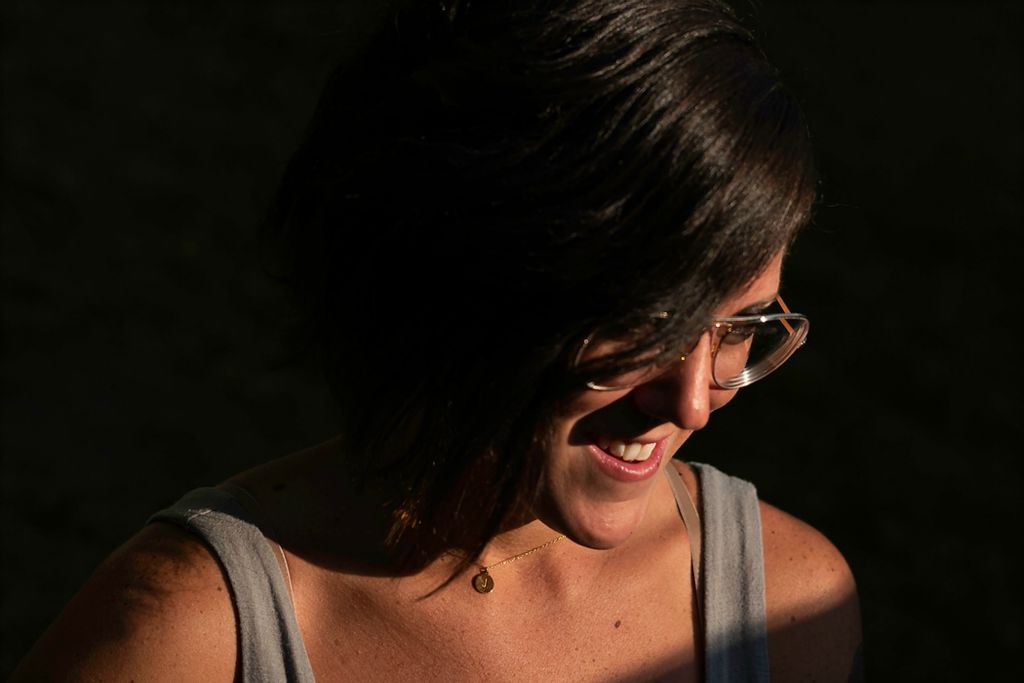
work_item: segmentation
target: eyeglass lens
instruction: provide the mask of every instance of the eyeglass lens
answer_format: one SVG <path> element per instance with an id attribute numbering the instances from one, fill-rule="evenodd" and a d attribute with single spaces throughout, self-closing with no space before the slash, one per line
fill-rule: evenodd
<path id="1" fill-rule="evenodd" d="M 712 329 L 713 378 L 720 387 L 730 389 L 745 386 L 764 377 L 782 364 L 800 345 L 806 333 L 807 320 L 800 318 L 776 319 L 769 318 L 748 322 L 717 322 Z M 649 380 L 668 369 L 673 361 L 668 363 L 644 366 L 601 381 L 590 384 L 591 388 L 609 390 L 630 388 Z"/>
<path id="2" fill-rule="evenodd" d="M 724 388 L 735 388 L 746 385 L 763 377 L 781 365 L 800 344 L 806 331 L 806 319 L 770 319 L 762 321 L 730 324 L 721 322 L 715 329 L 715 342 L 713 372 L 716 383 Z"/>

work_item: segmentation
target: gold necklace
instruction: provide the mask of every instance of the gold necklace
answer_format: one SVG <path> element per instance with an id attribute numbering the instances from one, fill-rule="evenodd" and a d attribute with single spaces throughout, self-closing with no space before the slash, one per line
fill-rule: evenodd
<path id="1" fill-rule="evenodd" d="M 479 572 L 473 577 L 472 582 L 473 588 L 479 593 L 488 593 L 493 591 L 495 584 L 492 576 L 490 575 L 489 570 L 515 561 L 539 551 L 555 543 L 564 538 L 564 534 L 558 536 L 536 547 L 487 566 L 479 565 Z"/>

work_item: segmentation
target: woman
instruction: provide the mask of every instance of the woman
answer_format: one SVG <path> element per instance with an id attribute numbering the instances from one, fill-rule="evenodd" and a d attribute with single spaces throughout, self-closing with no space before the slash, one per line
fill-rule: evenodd
<path id="1" fill-rule="evenodd" d="M 406 6 L 370 50 L 331 79 L 305 141 L 289 167 L 271 220 L 281 233 L 288 275 L 341 407 L 339 438 L 236 476 L 215 489 L 199 489 L 164 511 L 104 564 L 21 665 L 15 680 L 501 680 L 765 680 L 844 680 L 854 674 L 859 628 L 853 579 L 839 552 L 815 530 L 758 500 L 751 486 L 713 469 L 673 459 L 686 440 L 742 387 L 774 370 L 803 342 L 808 321 L 776 306 L 785 248 L 810 214 L 816 184 L 807 134 L 798 109 L 733 13 L 714 0 L 508 1 Z"/>

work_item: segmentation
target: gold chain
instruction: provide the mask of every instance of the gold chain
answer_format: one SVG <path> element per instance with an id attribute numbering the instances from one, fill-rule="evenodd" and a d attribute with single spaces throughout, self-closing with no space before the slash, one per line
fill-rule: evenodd
<path id="1" fill-rule="evenodd" d="M 474 576 L 472 582 L 473 588 L 479 593 L 490 593 L 494 588 L 494 581 L 488 570 L 505 565 L 532 554 L 552 545 L 564 538 L 564 534 L 558 536 L 538 546 L 518 554 L 511 556 L 500 561 L 487 566 L 479 565 L 479 573 Z"/>
<path id="2" fill-rule="evenodd" d="M 539 551 L 555 543 L 564 538 L 564 535 L 560 535 L 536 547 L 487 566 L 480 565 L 481 570 L 486 571 L 512 562 Z"/>

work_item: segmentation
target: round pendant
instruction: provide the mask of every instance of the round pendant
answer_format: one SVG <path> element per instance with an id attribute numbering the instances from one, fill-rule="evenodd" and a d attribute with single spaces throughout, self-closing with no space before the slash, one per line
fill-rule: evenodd
<path id="1" fill-rule="evenodd" d="M 494 588 L 494 580 L 486 570 L 481 570 L 477 575 L 473 577 L 472 584 L 475 590 L 479 593 L 490 593 Z"/>

